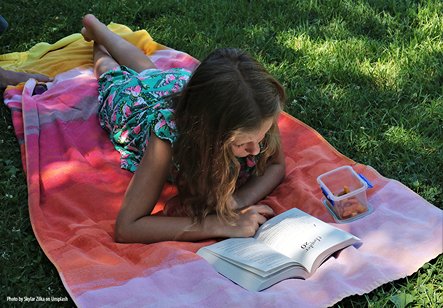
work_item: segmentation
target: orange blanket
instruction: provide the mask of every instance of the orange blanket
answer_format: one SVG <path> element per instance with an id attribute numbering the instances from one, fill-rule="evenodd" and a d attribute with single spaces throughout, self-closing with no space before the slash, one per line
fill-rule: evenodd
<path id="1" fill-rule="evenodd" d="M 374 184 L 374 188 L 367 192 L 374 209 L 373 213 L 359 220 L 338 226 L 362 239 L 362 245 L 348 247 L 336 258 L 330 258 L 313 277 L 305 281 L 294 279 L 283 281 L 262 292 L 248 292 L 217 273 L 208 263 L 194 253 L 201 247 L 215 242 L 211 240 L 196 243 L 180 242 L 165 242 L 148 245 L 114 243 L 113 236 L 115 220 L 125 191 L 132 174 L 120 168 L 119 156 L 97 119 L 97 84 L 91 69 L 91 45 L 78 37 L 55 51 L 43 54 L 38 58 L 24 64 L 29 68 L 35 63 L 41 65 L 35 71 L 57 77 L 44 94 L 31 96 L 36 83 L 33 79 L 23 86 L 9 88 L 5 93 L 5 102 L 12 110 L 14 126 L 20 143 L 28 181 L 30 217 L 36 237 L 45 253 L 55 265 L 66 288 L 78 306 L 87 307 L 118 306 L 189 306 L 196 307 L 217 306 L 245 306 L 326 307 L 349 295 L 369 292 L 381 284 L 413 273 L 428 261 L 442 253 L 442 211 L 431 205 L 400 183 L 382 177 L 371 167 L 358 164 L 339 153 L 314 130 L 284 112 L 279 120 L 287 166 L 286 179 L 262 203 L 269 204 L 278 214 L 295 206 L 327 222 L 333 223 L 332 217 L 320 201 L 322 194 L 316 181 L 318 175 L 344 165 L 350 165 Z M 146 45 L 140 47 L 150 55 L 157 66 L 164 68 L 181 66 L 193 69 L 197 63 L 191 56 L 155 44 L 146 32 L 127 33 L 127 40 L 145 38 Z M 79 49 L 86 51 L 78 59 L 83 68 L 71 69 L 67 55 L 76 53 Z M 167 184 L 155 211 L 160 210 L 174 188 Z"/>

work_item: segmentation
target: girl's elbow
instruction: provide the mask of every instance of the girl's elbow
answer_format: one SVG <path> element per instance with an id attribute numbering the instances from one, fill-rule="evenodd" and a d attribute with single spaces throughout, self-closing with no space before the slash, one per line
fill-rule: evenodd
<path id="1" fill-rule="evenodd" d="M 116 243 L 128 243 L 125 240 L 125 238 L 123 234 L 115 229 L 114 232 L 114 239 Z"/>
<path id="2" fill-rule="evenodd" d="M 122 225 L 122 224 L 117 221 L 115 225 L 114 232 L 114 239 L 116 243 L 129 243 L 133 242 L 130 240 L 129 232 Z"/>

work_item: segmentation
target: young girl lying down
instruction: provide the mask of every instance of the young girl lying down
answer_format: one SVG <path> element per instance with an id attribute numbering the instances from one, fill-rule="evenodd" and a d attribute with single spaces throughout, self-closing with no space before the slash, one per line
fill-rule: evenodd
<path id="1" fill-rule="evenodd" d="M 122 167 L 135 173 L 126 191 L 115 225 L 115 241 L 147 243 L 171 240 L 193 241 L 219 237 L 251 237 L 258 227 L 275 214 L 269 206 L 255 204 L 271 192 L 283 179 L 285 172 L 285 164 L 280 135 L 276 121 L 285 101 L 285 93 L 283 88 L 260 63 L 245 52 L 235 49 L 218 49 L 207 56 L 193 73 L 181 68 L 159 70 L 142 51 L 111 31 L 93 15 L 86 15 L 83 19 L 82 34 L 87 41 L 94 40 L 94 67 L 99 85 L 99 116 L 101 125 L 108 131 L 115 146 L 122 154 Z M 167 178 L 173 178 L 178 189 L 181 211 L 188 215 L 168 216 L 151 216 Z"/>

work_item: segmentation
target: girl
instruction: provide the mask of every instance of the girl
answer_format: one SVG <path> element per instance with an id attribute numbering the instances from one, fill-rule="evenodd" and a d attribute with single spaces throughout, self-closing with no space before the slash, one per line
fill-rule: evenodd
<path id="1" fill-rule="evenodd" d="M 135 172 L 125 194 L 115 225 L 115 241 L 147 243 L 171 240 L 196 241 L 209 238 L 224 237 L 252 237 L 259 226 L 275 214 L 269 206 L 256 204 L 273 190 L 283 179 L 285 172 L 285 163 L 276 119 L 283 107 L 285 96 L 284 89 L 266 70 L 261 64 L 246 53 L 235 49 L 222 49 L 214 51 L 200 64 L 193 74 L 184 69 L 159 70 L 142 51 L 111 31 L 92 15 L 86 15 L 82 21 L 84 27 L 81 32 L 87 41 L 94 40 L 94 68 L 99 84 L 99 115 L 101 125 L 110 132 L 111 140 L 122 155 L 122 167 Z M 171 176 L 174 180 L 179 192 L 181 215 L 171 216 L 150 216 L 164 185 Z"/>

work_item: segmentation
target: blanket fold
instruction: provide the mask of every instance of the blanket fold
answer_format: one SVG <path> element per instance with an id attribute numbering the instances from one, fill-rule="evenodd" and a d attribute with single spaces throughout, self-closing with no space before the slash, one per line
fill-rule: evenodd
<path id="1" fill-rule="evenodd" d="M 54 44 L 38 44 L 27 53 L 0 55 L 0 65 L 8 69 L 46 74 L 56 78 L 42 95 L 32 95 L 36 81 L 31 79 L 24 85 L 8 88 L 4 94 L 5 102 L 11 110 L 16 134 L 20 144 L 28 183 L 30 216 L 34 232 L 44 252 L 56 267 L 68 292 L 79 307 L 133 306 L 168 306 L 216 307 L 237 306 L 324 307 L 332 305 L 347 296 L 369 292 L 384 283 L 410 275 L 430 260 L 442 253 L 443 212 L 426 201 L 399 182 L 385 178 L 372 168 L 355 162 L 338 152 L 313 129 L 284 112 L 280 116 L 278 124 L 281 132 L 287 168 L 285 180 L 261 203 L 270 205 L 277 214 L 296 207 L 329 223 L 334 223 L 332 216 L 320 201 L 322 194 L 315 179 L 321 174 L 344 165 L 350 165 L 374 184 L 374 188 L 368 191 L 368 198 L 373 207 L 373 213 L 352 223 L 334 225 L 361 238 L 361 243 L 347 248 L 338 255 L 327 260 L 313 277 L 305 281 L 296 279 L 285 280 L 261 292 L 248 292 L 217 273 L 208 263 L 194 253 L 201 247 L 215 242 L 210 240 L 193 243 L 183 242 L 165 242 L 148 245 L 115 243 L 113 239 L 115 221 L 123 196 L 132 174 L 120 168 L 119 154 L 115 150 L 107 134 L 98 124 L 97 109 L 97 83 L 92 70 L 92 43 L 85 42 L 79 34 L 74 34 Z M 159 68 L 183 67 L 193 70 L 200 62 L 186 54 L 155 43 L 146 31 L 133 32 L 123 25 L 111 24 L 110 28 L 143 50 Z M 167 183 L 154 211 L 159 212 L 176 189 Z"/>

